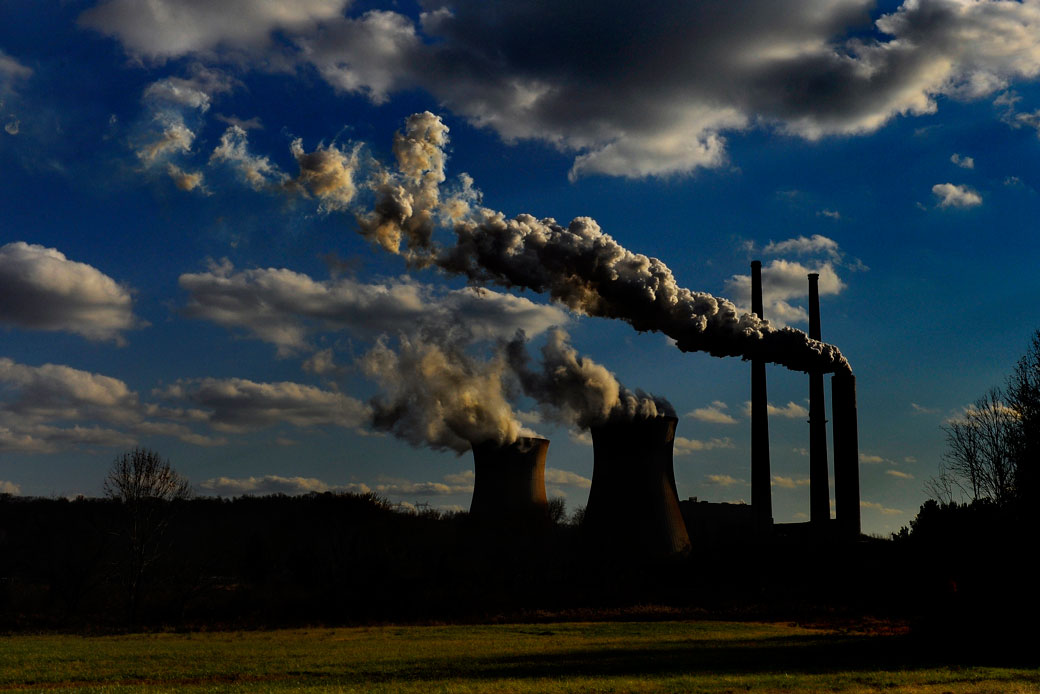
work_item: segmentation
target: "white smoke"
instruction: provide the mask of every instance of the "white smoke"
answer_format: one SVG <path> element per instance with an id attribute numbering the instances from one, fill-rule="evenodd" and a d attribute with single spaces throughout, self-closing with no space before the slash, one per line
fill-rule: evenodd
<path id="1" fill-rule="evenodd" d="M 374 208 L 369 212 L 358 217 L 362 235 L 392 253 L 402 253 L 401 244 L 405 243 L 404 255 L 415 265 L 425 265 L 436 224 L 435 216 L 441 206 L 439 186 L 445 181 L 444 167 L 445 161 L 444 148 L 448 141 L 448 129 L 438 117 L 428 111 L 410 116 L 407 120 L 404 133 L 398 132 L 395 136 L 393 149 L 397 164 L 397 172 L 378 166 L 369 185 L 375 191 L 377 198 Z"/>
<path id="2" fill-rule="evenodd" d="M 384 336 L 361 360 L 362 371 L 381 386 L 382 393 L 371 400 L 372 424 L 376 429 L 390 432 L 416 446 L 429 446 L 438 450 L 452 449 L 460 454 L 470 449 L 471 445 L 491 441 L 501 445 L 513 443 L 520 436 L 533 434 L 522 426 L 509 403 L 503 379 L 509 368 L 503 356 L 482 362 L 463 351 L 464 340 L 459 336 L 425 331 L 421 337 L 400 336 L 398 348 L 394 350 Z"/>
<path id="3" fill-rule="evenodd" d="M 657 331 L 672 337 L 681 351 L 705 351 L 714 356 L 736 356 L 776 363 L 797 371 L 848 371 L 851 367 L 836 347 L 809 338 L 806 333 L 789 327 L 778 328 L 750 313 L 740 312 L 731 301 L 679 287 L 670 269 L 662 261 L 626 250 L 588 217 L 577 217 L 565 227 L 551 218 L 539 219 L 525 213 L 509 219 L 502 213 L 480 206 L 467 178 L 460 193 L 443 202 L 437 188 L 445 179 L 443 162 L 448 130 L 436 115 L 426 112 L 409 117 L 405 132 L 394 139 L 400 175 L 385 173 L 376 209 L 362 220 L 361 232 L 392 252 L 401 253 L 414 264 L 433 262 L 446 271 L 467 276 L 472 282 L 491 282 L 508 287 L 529 288 L 586 315 L 624 320 L 640 331 Z M 438 248 L 433 242 L 433 225 L 438 214 L 451 219 L 457 239 L 454 247 Z"/>
<path id="4" fill-rule="evenodd" d="M 607 368 L 586 357 L 582 358 L 569 342 L 569 336 L 562 329 L 549 331 L 547 343 L 541 348 L 542 358 L 541 370 L 530 368 L 525 336 L 521 330 L 505 347 L 509 365 L 519 381 L 524 393 L 539 402 L 543 407 L 547 417 L 583 429 L 599 425 L 611 420 L 629 420 L 663 415 L 674 416 L 675 410 L 667 400 L 638 391 L 633 392 L 625 388 Z"/>

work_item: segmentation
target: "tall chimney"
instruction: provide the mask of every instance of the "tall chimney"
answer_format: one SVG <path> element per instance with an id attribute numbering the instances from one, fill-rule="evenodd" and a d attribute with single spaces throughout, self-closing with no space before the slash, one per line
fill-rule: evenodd
<path id="1" fill-rule="evenodd" d="M 830 517 L 830 504 L 828 470 L 826 424 L 826 408 L 824 390 L 824 377 L 822 372 L 810 372 L 809 376 L 810 478 L 810 524 L 821 528 L 825 527 Z M 821 341 L 820 308 L 818 283 L 819 273 L 810 273 L 808 277 L 809 283 L 809 337 Z"/>
<path id="2" fill-rule="evenodd" d="M 677 418 L 665 416 L 627 420 L 613 420 L 591 429 L 594 453 L 594 473 L 583 525 L 594 544 L 623 557 L 641 556 L 666 557 L 687 553 L 690 549 L 690 541 L 678 502 L 673 465 L 673 446 Z"/>
<path id="3" fill-rule="evenodd" d="M 769 529 L 772 525 L 770 461 L 769 454 L 768 413 L 765 362 L 761 360 L 752 360 L 751 371 L 751 498 L 753 511 L 758 529 Z M 763 319 L 763 310 L 761 261 L 751 261 L 751 271 L 752 313 Z"/>
<path id="4" fill-rule="evenodd" d="M 837 372 L 832 376 L 832 406 L 835 482 L 835 515 L 839 531 L 845 537 L 853 539 L 859 536 L 861 527 L 860 516 L 858 433 L 855 377 L 850 373 Z"/>
<path id="5" fill-rule="evenodd" d="M 521 437 L 511 444 L 500 445 L 490 441 L 472 445 L 475 469 L 474 487 L 470 511 L 471 517 L 489 525 L 524 526 L 541 526 L 548 523 L 548 506 L 545 489 L 544 474 L 545 463 L 549 440 L 541 438 Z"/>

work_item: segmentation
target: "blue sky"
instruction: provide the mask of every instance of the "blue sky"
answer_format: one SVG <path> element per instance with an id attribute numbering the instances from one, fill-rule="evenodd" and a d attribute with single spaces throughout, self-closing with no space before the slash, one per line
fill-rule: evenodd
<path id="1" fill-rule="evenodd" d="M 522 428 L 550 438 L 548 486 L 572 507 L 585 503 L 593 459 L 572 400 L 538 402 L 521 392 L 499 346 L 521 327 L 535 368 L 548 341 L 602 387 L 608 371 L 625 387 L 666 398 L 680 418 L 675 466 L 680 498 L 749 500 L 748 363 L 678 350 L 664 333 L 647 331 L 485 273 L 478 293 L 442 259 L 466 228 L 482 234 L 498 211 L 504 220 L 593 218 L 582 233 L 664 262 L 678 287 L 728 298 L 744 310 L 749 260 L 764 261 L 768 329 L 805 328 L 806 271 L 821 271 L 823 339 L 839 348 L 858 375 L 863 529 L 888 533 L 914 517 L 943 448 L 942 424 L 1006 375 L 1039 324 L 1036 225 L 1040 179 L 1040 3 L 991 1 L 666 3 L 599 6 L 537 2 L 225 2 L 108 0 L 54 4 L 5 2 L 0 18 L 0 490 L 30 495 L 98 494 L 112 457 L 134 444 L 157 448 L 203 493 L 372 489 L 396 502 L 467 508 L 472 462 L 459 440 L 483 421 L 508 437 Z M 774 365 L 769 370 L 775 519 L 800 521 L 809 510 L 805 374 Z M 488 407 L 460 426 L 449 410 L 471 394 Z M 415 409 L 390 426 L 373 415 L 404 403 Z M 625 306 L 598 311 L 624 318 Z"/>

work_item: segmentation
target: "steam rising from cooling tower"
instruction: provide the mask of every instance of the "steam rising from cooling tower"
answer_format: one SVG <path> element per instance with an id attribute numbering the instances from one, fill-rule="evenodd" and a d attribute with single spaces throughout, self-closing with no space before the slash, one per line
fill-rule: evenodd
<path id="1" fill-rule="evenodd" d="M 561 329 L 549 330 L 547 342 L 541 349 L 542 362 L 540 371 L 532 369 L 526 347 L 526 338 L 522 331 L 504 347 L 510 367 L 517 377 L 525 394 L 542 404 L 550 418 L 581 429 L 586 429 L 615 420 L 628 420 L 674 414 L 674 409 L 667 400 L 638 390 L 633 392 L 622 386 L 608 369 L 588 358 L 582 358 L 569 342 L 567 333 Z"/>
<path id="2" fill-rule="evenodd" d="M 439 450 L 451 449 L 461 454 L 474 445 L 486 442 L 502 445 L 513 443 L 525 431 L 514 415 L 502 383 L 508 367 L 501 355 L 485 362 L 476 359 L 465 352 L 459 340 L 426 331 L 421 338 L 400 337 L 398 350 L 393 350 L 384 336 L 361 361 L 363 372 L 381 385 L 384 393 L 372 399 L 373 427 L 390 432 L 416 446 L 426 445 Z"/>
<path id="3" fill-rule="evenodd" d="M 502 213 L 474 204 L 476 197 L 464 179 L 461 192 L 442 201 L 438 187 L 444 180 L 444 153 L 448 129 L 436 115 L 426 112 L 409 117 L 404 133 L 394 138 L 399 174 L 384 173 L 377 185 L 376 210 L 361 219 L 361 232 L 391 251 L 401 253 L 413 264 L 434 263 L 446 271 L 466 276 L 469 280 L 530 289 L 542 293 L 582 314 L 624 320 L 640 331 L 659 331 L 674 339 L 679 349 L 768 361 L 799 371 L 852 372 L 848 363 L 836 347 L 809 338 L 804 332 L 789 327 L 778 328 L 752 314 L 740 313 L 730 301 L 679 287 L 670 269 L 662 261 L 626 250 L 588 217 L 578 217 L 565 226 L 551 219 L 522 214 L 510 219 Z M 454 247 L 438 248 L 433 243 L 433 223 L 436 217 L 452 220 L 457 240 Z"/>

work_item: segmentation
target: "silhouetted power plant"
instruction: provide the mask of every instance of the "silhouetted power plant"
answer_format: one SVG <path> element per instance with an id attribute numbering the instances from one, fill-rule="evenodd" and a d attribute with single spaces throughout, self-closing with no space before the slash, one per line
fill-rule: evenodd
<path id="1" fill-rule="evenodd" d="M 492 525 L 522 526 L 527 525 L 538 526 L 547 524 L 549 518 L 544 476 L 545 464 L 549 441 L 543 438 L 521 437 L 512 443 L 503 445 L 490 441 L 472 445 L 475 469 L 474 488 L 471 502 L 470 515 Z"/>
<path id="2" fill-rule="evenodd" d="M 673 448 L 677 417 L 659 416 L 651 418 L 617 419 L 591 428 L 594 453 L 594 473 L 584 520 L 584 527 L 593 542 L 622 557 L 637 555 L 661 557 L 685 553 L 690 550 L 690 539 L 679 507 L 673 468 Z"/>
<path id="3" fill-rule="evenodd" d="M 684 554 L 691 550 L 691 534 L 700 545 L 743 538 L 767 539 L 773 532 L 766 361 L 753 358 L 751 365 L 751 504 L 715 504 L 692 499 L 679 504 L 673 466 L 673 447 L 678 419 L 673 416 L 612 416 L 605 422 L 591 427 L 594 459 L 593 477 L 582 526 L 592 547 L 616 558 L 667 557 Z M 810 522 L 805 527 L 813 536 L 856 539 L 860 532 L 859 463 L 855 378 L 844 364 L 831 378 L 835 514 L 831 522 L 824 367 L 809 370 L 809 470 Z M 470 515 L 492 526 L 543 526 L 549 522 L 544 476 L 548 439 L 523 437 L 508 445 L 486 442 L 472 445 L 476 473 Z M 819 273 L 808 274 L 809 339 L 821 341 Z M 763 319 L 762 262 L 751 262 L 751 312 Z M 780 524 L 793 532 L 797 524 Z"/>

